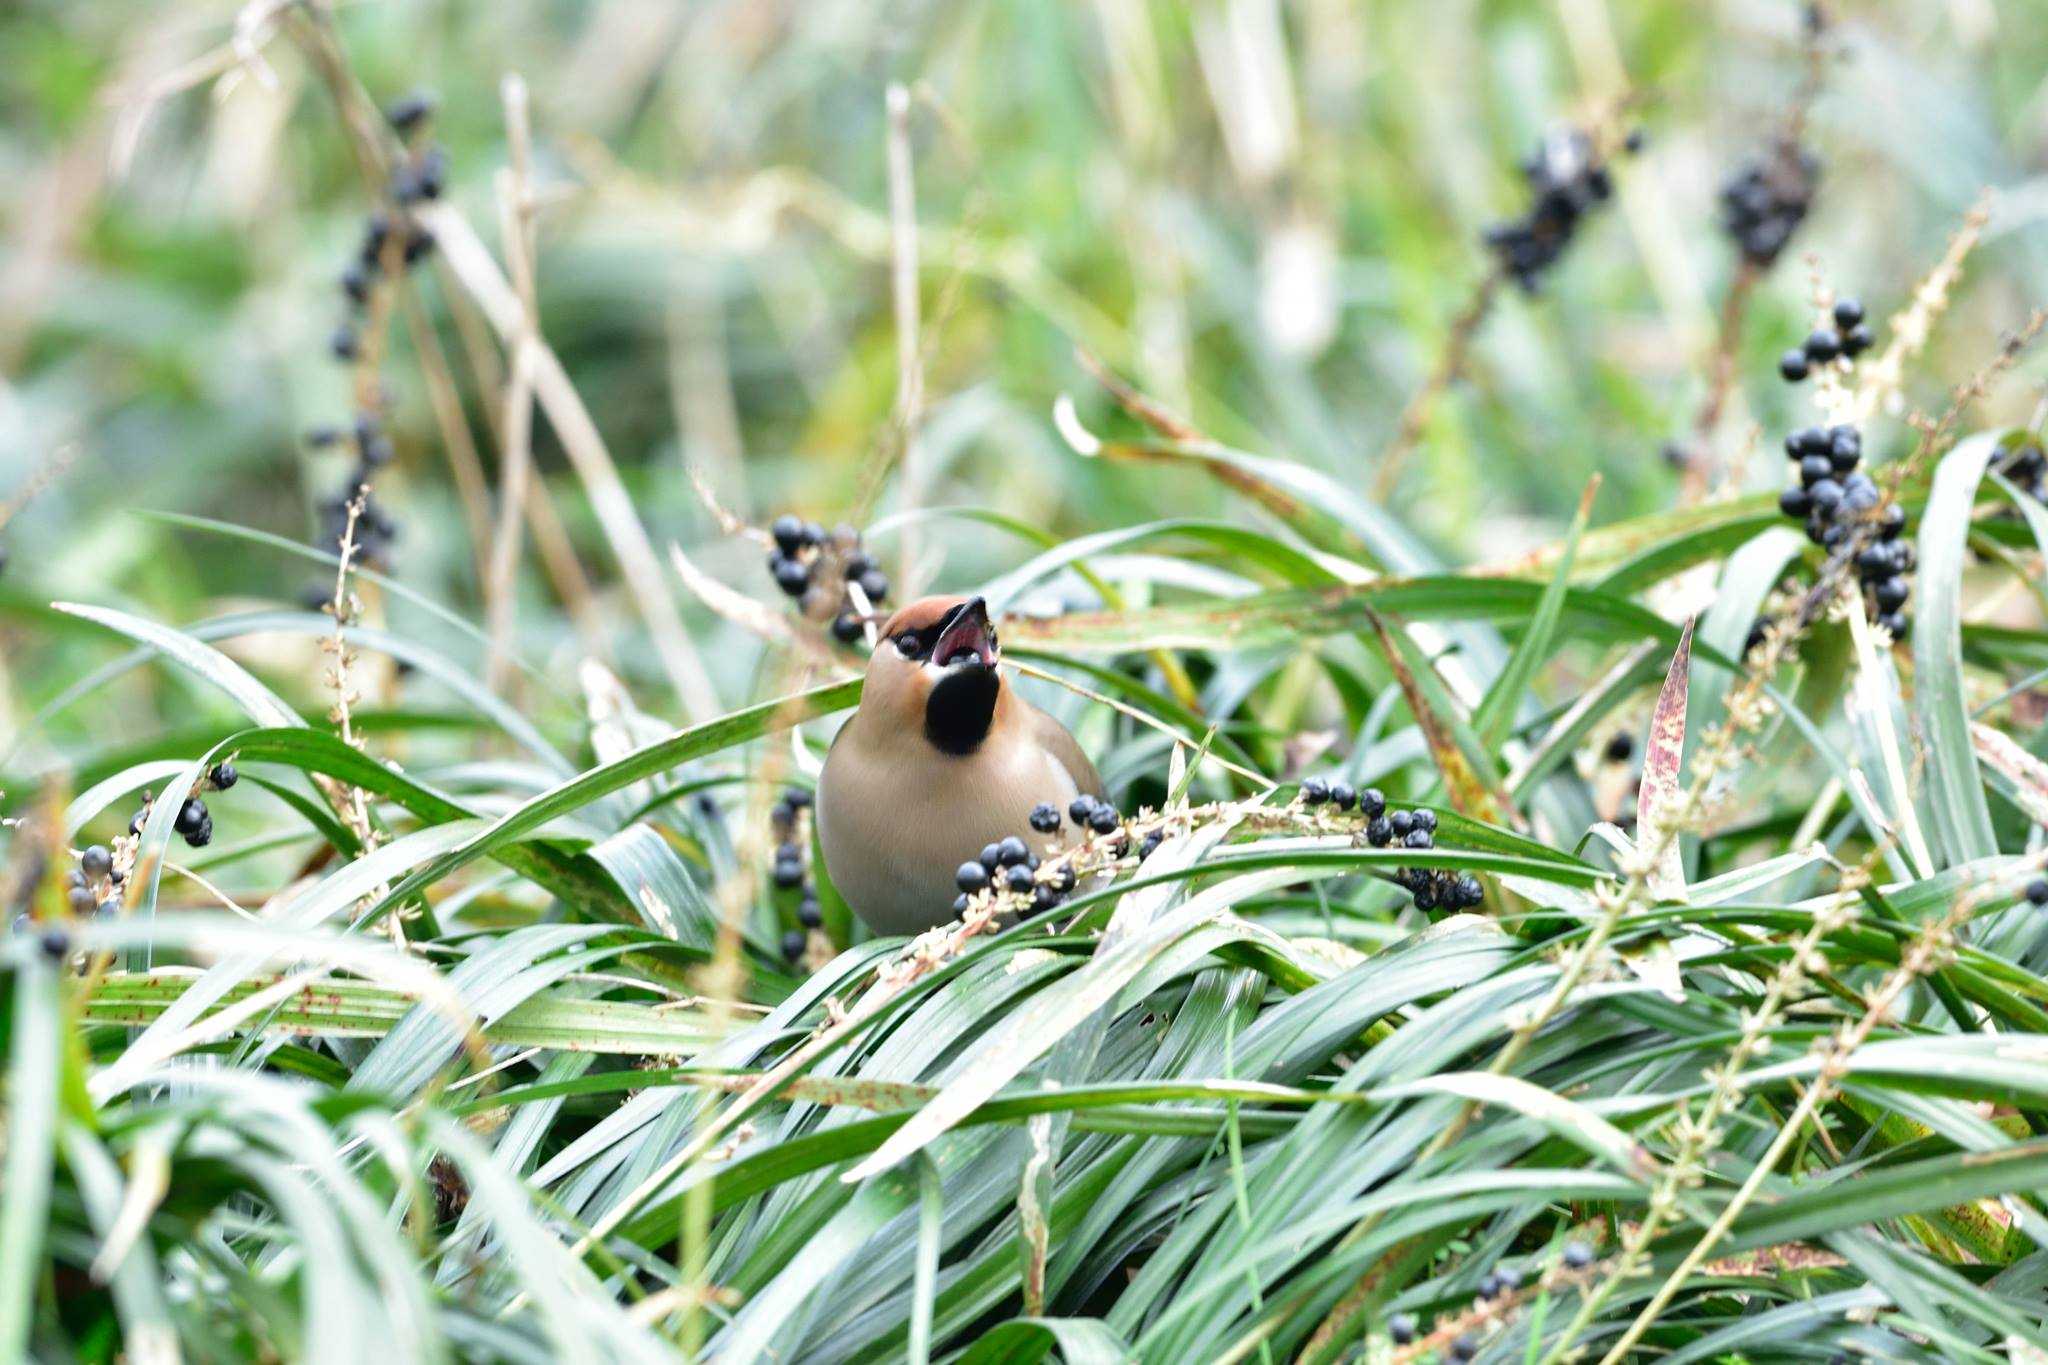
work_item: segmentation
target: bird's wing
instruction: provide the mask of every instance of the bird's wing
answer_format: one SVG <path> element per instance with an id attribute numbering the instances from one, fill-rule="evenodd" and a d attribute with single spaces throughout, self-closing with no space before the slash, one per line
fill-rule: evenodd
<path id="1" fill-rule="evenodd" d="M 1040 745 L 1062 765 L 1081 793 L 1099 797 L 1104 793 L 1102 782 L 1095 766 L 1068 730 L 1047 714 L 1033 707 L 1030 711 L 1031 724 Z"/>

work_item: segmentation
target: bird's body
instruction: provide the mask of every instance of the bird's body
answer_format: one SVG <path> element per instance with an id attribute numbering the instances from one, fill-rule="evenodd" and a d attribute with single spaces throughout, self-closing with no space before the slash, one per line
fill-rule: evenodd
<path id="1" fill-rule="evenodd" d="M 850 907 L 877 933 L 915 933 L 954 918 L 955 871 L 986 845 L 1014 835 L 1041 852 L 1053 846 L 1053 837 L 1030 829 L 1029 813 L 1042 802 L 1064 810 L 1077 795 L 1099 795 L 1102 786 L 1091 761 L 1061 725 L 1014 694 L 996 670 L 996 640 L 981 601 L 952 598 L 915 602 L 892 617 L 872 658 L 860 708 L 837 735 L 818 783 L 818 833 L 829 876 Z"/>

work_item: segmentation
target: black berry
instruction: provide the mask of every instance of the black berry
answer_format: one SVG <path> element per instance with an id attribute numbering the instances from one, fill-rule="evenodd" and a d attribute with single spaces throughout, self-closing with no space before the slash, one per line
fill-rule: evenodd
<path id="1" fill-rule="evenodd" d="M 1580 128 L 1562 128 L 1547 135 L 1521 168 L 1531 194 L 1531 205 L 1523 215 L 1488 229 L 1483 238 L 1501 266 L 1525 292 L 1535 293 L 1543 275 L 1563 256 L 1585 214 L 1612 194 L 1612 180 L 1591 138 Z"/>
<path id="2" fill-rule="evenodd" d="M 1041 803 L 1034 807 L 1029 816 L 1030 827 L 1037 832 L 1050 834 L 1058 831 L 1061 824 L 1061 815 L 1057 807 L 1049 803 Z"/>
<path id="3" fill-rule="evenodd" d="M 961 863 L 955 874 L 956 884 L 963 893 L 971 894 L 980 891 L 989 884 L 989 870 L 979 861 Z"/>
<path id="4" fill-rule="evenodd" d="M 798 560 L 778 555 L 770 561 L 770 568 L 778 588 L 791 597 L 801 596 L 808 588 L 810 583 L 810 568 Z"/>
<path id="5" fill-rule="evenodd" d="M 1789 382 L 1799 382 L 1808 377 L 1810 366 L 1807 356 L 1802 350 L 1792 349 L 1784 352 L 1779 358 L 1779 372 L 1782 378 Z"/>
<path id="6" fill-rule="evenodd" d="M 209 814 L 203 801 L 195 797 L 187 799 L 179 809 L 174 826 L 177 833 L 188 838 L 209 821 Z"/>
<path id="7" fill-rule="evenodd" d="M 1722 225 L 1735 242 L 1744 259 L 1759 269 L 1771 266 L 1788 243 L 1807 212 L 1813 198 L 1820 169 L 1817 159 L 1790 140 L 1780 140 L 1765 154 L 1745 164 L 1721 187 Z"/>
<path id="8" fill-rule="evenodd" d="M 785 514 L 775 519 L 771 526 L 770 531 L 778 549 L 786 556 L 794 556 L 803 546 L 803 521 L 793 515 Z"/>
<path id="9" fill-rule="evenodd" d="M 394 102 L 386 111 L 386 116 L 392 127 L 402 135 L 410 133 L 420 126 L 432 113 L 435 106 L 434 96 L 425 92 L 413 92 Z"/>
<path id="10" fill-rule="evenodd" d="M 1855 468 L 1862 454 L 1862 437 L 1854 427 L 1842 426 L 1834 429 L 1829 442 L 1829 458 L 1834 469 L 1840 473 L 1847 473 Z"/>

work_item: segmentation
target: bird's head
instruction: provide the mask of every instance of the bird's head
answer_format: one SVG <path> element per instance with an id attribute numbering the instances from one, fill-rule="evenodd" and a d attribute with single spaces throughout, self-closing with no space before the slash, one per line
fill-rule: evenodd
<path id="1" fill-rule="evenodd" d="M 882 722 L 922 736 L 940 751 L 954 756 L 970 753 L 980 746 L 994 724 L 1005 690 L 998 668 L 999 641 L 982 597 L 926 597 L 903 607 L 888 620 L 868 663 L 861 707 Z"/>

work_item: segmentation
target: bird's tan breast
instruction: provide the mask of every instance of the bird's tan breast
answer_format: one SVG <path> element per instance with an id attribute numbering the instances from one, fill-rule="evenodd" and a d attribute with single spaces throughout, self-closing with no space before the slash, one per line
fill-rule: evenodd
<path id="1" fill-rule="evenodd" d="M 1013 735 L 994 735 L 972 754 L 955 757 L 940 753 L 919 735 L 872 734 L 856 719 L 843 730 L 828 757 L 820 783 L 818 810 L 819 836 L 831 880 L 850 906 L 878 933 L 911 933 L 951 920 L 955 870 L 988 843 L 1015 834 L 1042 851 L 1053 841 L 1030 830 L 1027 818 L 1034 805 L 1049 801 L 1063 809 L 1079 791 L 1066 766 L 1023 726 Z"/>

